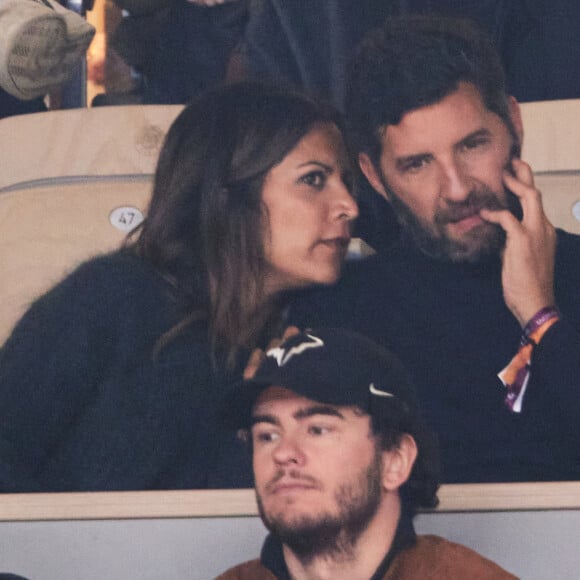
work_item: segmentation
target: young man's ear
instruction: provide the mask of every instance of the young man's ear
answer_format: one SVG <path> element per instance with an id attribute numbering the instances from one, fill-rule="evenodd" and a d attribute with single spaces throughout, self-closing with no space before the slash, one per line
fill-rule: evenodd
<path id="1" fill-rule="evenodd" d="M 520 146 L 521 147 L 523 140 L 523 136 L 524 132 L 523 128 L 523 124 L 520 106 L 516 98 L 512 96 L 508 96 L 508 104 L 510 117 Z"/>
<path id="2" fill-rule="evenodd" d="M 388 201 L 389 199 L 388 194 L 384 187 L 381 179 L 375 167 L 368 154 L 364 153 L 359 153 L 358 158 L 359 165 L 361 170 L 373 188 Z"/>
<path id="3" fill-rule="evenodd" d="M 383 452 L 383 488 L 388 491 L 395 491 L 401 487 L 409 478 L 418 453 L 417 445 L 413 437 L 408 434 L 403 434 L 400 439 L 399 444 L 391 449 Z"/>

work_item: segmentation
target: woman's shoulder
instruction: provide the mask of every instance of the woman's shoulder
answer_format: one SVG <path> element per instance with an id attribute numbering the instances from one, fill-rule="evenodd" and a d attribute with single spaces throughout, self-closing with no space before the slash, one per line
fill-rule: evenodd
<path id="1" fill-rule="evenodd" d="M 149 262 L 139 256 L 131 248 L 123 248 L 113 252 L 98 255 L 77 265 L 62 281 L 72 278 L 83 278 L 106 279 L 112 283 L 118 281 L 124 284 L 131 281 L 160 278 L 160 276 Z"/>
<path id="2" fill-rule="evenodd" d="M 149 262 L 138 256 L 129 249 L 122 249 L 115 252 L 94 257 L 78 265 L 50 290 L 45 294 L 56 298 L 63 295 L 72 295 L 76 300 L 92 302 L 94 300 L 101 302 L 112 300 L 116 302 L 138 299 L 142 300 L 152 295 L 154 300 L 167 291 L 168 284 Z"/>
<path id="3" fill-rule="evenodd" d="M 95 257 L 79 265 L 54 286 L 34 301 L 14 329 L 15 334 L 38 333 L 41 328 L 67 329 L 71 332 L 81 331 L 81 327 L 87 331 L 107 328 L 111 330 L 121 325 L 164 327 L 175 318 L 175 307 L 168 288 L 168 284 L 154 269 L 150 264 L 130 251 L 125 249 Z"/>

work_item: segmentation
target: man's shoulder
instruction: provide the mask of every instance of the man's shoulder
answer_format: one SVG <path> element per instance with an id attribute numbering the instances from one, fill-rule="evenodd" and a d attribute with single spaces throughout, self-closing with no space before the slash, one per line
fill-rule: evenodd
<path id="1" fill-rule="evenodd" d="M 215 580 L 276 580 L 276 576 L 261 564 L 259 559 L 255 559 L 238 565 L 228 570 L 216 578 Z"/>
<path id="2" fill-rule="evenodd" d="M 577 265 L 578 257 L 580 253 L 580 235 L 572 233 L 559 229 L 557 231 L 557 237 L 558 241 L 557 250 L 558 259 L 566 262 L 571 259 L 575 259 L 574 264 Z"/>
<path id="3" fill-rule="evenodd" d="M 558 248 L 567 251 L 576 252 L 580 250 L 580 235 L 557 228 Z"/>
<path id="4" fill-rule="evenodd" d="M 577 289 L 580 282 L 580 235 L 570 233 L 563 230 L 557 230 L 558 239 L 555 268 L 556 286 L 561 292 L 569 290 L 574 300 L 577 300 Z"/>
<path id="5" fill-rule="evenodd" d="M 490 560 L 465 546 L 448 541 L 441 537 L 432 535 L 426 535 L 417 537 L 417 543 L 412 547 L 402 552 L 393 562 L 384 580 L 412 578 L 436 579 L 459 578 L 469 578 L 473 580 L 513 580 L 517 578 Z"/>

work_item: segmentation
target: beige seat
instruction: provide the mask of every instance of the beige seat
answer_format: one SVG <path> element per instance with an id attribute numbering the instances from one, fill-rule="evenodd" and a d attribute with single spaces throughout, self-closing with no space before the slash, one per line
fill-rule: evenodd
<path id="1" fill-rule="evenodd" d="M 150 195 L 152 178 L 160 147 L 167 129 L 180 110 L 181 106 L 125 106 L 61 111 L 7 118 L 0 121 L 0 150 L 2 154 L 0 173 L 0 343 L 4 342 L 14 324 L 34 299 L 54 284 L 79 263 L 92 256 L 118 247 L 130 230 L 140 222 Z"/>
<path id="2" fill-rule="evenodd" d="M 535 183 L 542 192 L 545 211 L 554 224 L 568 231 L 580 234 L 580 99 L 524 103 L 521 105 L 524 128 L 524 145 L 522 153 L 523 159 L 530 163 L 535 173 Z"/>

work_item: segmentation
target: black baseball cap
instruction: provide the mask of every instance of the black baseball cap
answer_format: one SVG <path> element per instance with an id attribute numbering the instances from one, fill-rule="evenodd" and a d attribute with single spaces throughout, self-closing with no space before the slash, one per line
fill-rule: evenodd
<path id="1" fill-rule="evenodd" d="M 250 428 L 254 404 L 261 393 L 270 386 L 284 387 L 300 395 L 321 403 L 342 406 L 355 406 L 379 420 L 383 417 L 392 416 L 393 407 L 414 418 L 417 414 L 416 395 L 407 372 L 400 361 L 393 353 L 359 333 L 339 328 L 318 328 L 304 331 L 287 339 L 278 347 L 268 350 L 254 377 L 236 385 L 223 400 L 222 417 L 225 424 L 233 429 Z"/>

